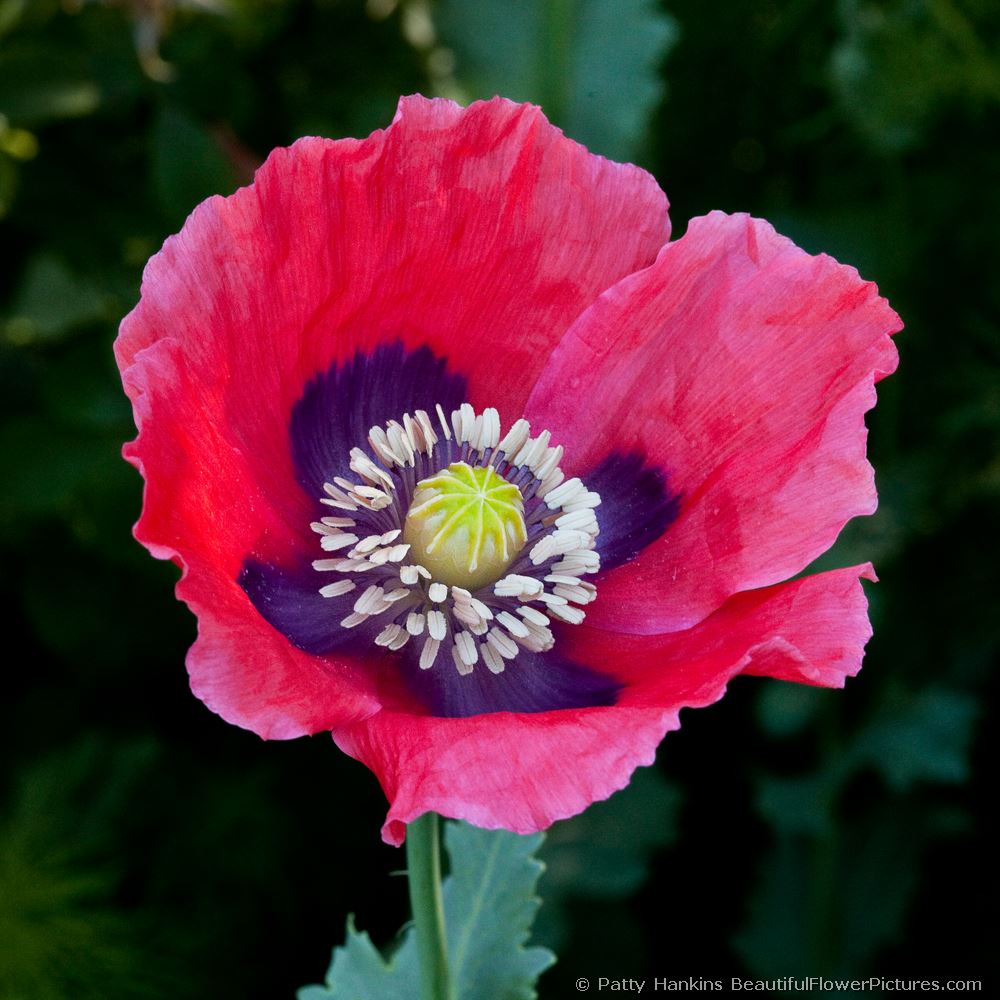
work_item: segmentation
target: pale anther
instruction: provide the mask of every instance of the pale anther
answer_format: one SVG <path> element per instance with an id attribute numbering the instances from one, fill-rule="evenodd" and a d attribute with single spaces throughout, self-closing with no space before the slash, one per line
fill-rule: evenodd
<path id="1" fill-rule="evenodd" d="M 578 623 L 586 616 L 580 606 L 595 600 L 596 587 L 580 578 L 601 569 L 597 549 L 599 496 L 575 477 L 567 480 L 560 466 L 565 452 L 546 429 L 533 436 L 528 422 L 520 418 L 504 434 L 497 409 L 488 406 L 479 413 L 467 402 L 448 413 L 438 404 L 432 410 L 416 410 L 368 430 L 366 449 L 352 447 L 348 457 L 353 479 L 339 475 L 324 485 L 321 502 L 337 510 L 309 525 L 330 557 L 312 561 L 317 572 L 344 574 L 344 578 L 317 587 L 324 598 L 340 598 L 359 590 L 365 575 L 370 581 L 340 624 L 349 630 L 371 619 L 377 645 L 390 651 L 400 650 L 412 637 L 422 636 L 418 667 L 430 670 L 445 642 L 458 673 L 468 675 L 481 659 L 492 674 L 501 674 L 521 649 L 544 652 L 556 643 L 551 621 Z"/>

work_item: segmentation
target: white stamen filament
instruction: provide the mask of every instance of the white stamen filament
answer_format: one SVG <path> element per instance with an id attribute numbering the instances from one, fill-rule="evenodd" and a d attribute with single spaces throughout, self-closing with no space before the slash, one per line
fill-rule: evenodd
<path id="1" fill-rule="evenodd" d="M 324 551 L 337 551 L 344 548 L 348 548 L 358 541 L 357 535 L 336 531 L 335 533 L 325 534 L 320 538 L 321 546 Z"/>
<path id="2" fill-rule="evenodd" d="M 423 638 L 418 660 L 420 670 L 433 668 L 446 641 L 457 672 L 466 676 L 481 661 L 492 674 L 500 674 L 521 650 L 544 651 L 553 647 L 552 619 L 576 625 L 586 617 L 582 607 L 596 598 L 596 587 L 581 577 L 600 571 L 600 558 L 595 546 L 600 527 L 595 512 L 601 498 L 575 477 L 567 480 L 559 465 L 565 453 L 546 429 L 533 437 L 528 420 L 518 419 L 503 435 L 498 411 L 491 406 L 478 413 L 466 402 L 448 414 L 437 404 L 433 415 L 422 409 L 368 430 L 369 451 L 351 448 L 348 465 L 358 481 L 338 476 L 324 486 L 322 502 L 336 511 L 310 524 L 323 550 L 335 556 L 313 561 L 314 570 L 345 575 L 318 588 L 323 598 L 340 599 L 358 589 L 358 578 L 367 573 L 373 581 L 361 592 L 340 625 L 352 629 L 372 618 L 379 628 L 374 643 L 390 651 L 402 649 L 411 638 Z M 519 554 L 516 548 L 502 554 L 514 571 L 487 585 L 449 586 L 414 559 L 414 549 L 400 538 L 415 484 L 454 462 L 456 456 L 474 468 L 489 465 L 500 479 L 520 486 L 534 541 Z"/>
<path id="3" fill-rule="evenodd" d="M 424 641 L 419 661 L 419 666 L 421 670 L 429 669 L 433 664 L 437 656 L 440 646 L 440 640 L 430 637 Z"/>
<path id="4" fill-rule="evenodd" d="M 528 622 L 544 628 L 549 625 L 549 618 L 544 614 L 536 609 L 526 605 L 523 605 L 517 609 L 518 613 Z"/>
<path id="5" fill-rule="evenodd" d="M 467 665 L 472 666 L 478 661 L 478 648 L 471 634 L 467 632 L 458 632 L 455 637 L 455 646 L 459 649 L 459 654 L 462 659 Z"/>
<path id="6" fill-rule="evenodd" d="M 487 634 L 487 640 L 497 651 L 500 655 L 506 659 L 514 659 L 517 655 L 518 650 L 515 642 L 504 632 L 497 628 L 491 628 Z"/>
<path id="7" fill-rule="evenodd" d="M 467 675 L 473 671 L 473 665 L 464 660 L 457 645 L 452 645 L 451 650 L 452 657 L 456 668 L 459 674 L 463 676 Z"/>
<path id="8" fill-rule="evenodd" d="M 446 637 L 447 631 L 447 622 L 443 613 L 438 610 L 432 610 L 427 612 L 427 624 L 428 632 L 431 637 L 440 641 Z"/>
<path id="9" fill-rule="evenodd" d="M 503 659 L 495 649 L 487 642 L 479 644 L 479 651 L 482 658 L 487 667 L 492 673 L 497 674 L 502 673 L 505 668 Z"/>

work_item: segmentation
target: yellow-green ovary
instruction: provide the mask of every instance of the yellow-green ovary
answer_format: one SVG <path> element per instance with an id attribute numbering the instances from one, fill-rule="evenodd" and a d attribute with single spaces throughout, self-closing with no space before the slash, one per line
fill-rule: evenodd
<path id="1" fill-rule="evenodd" d="M 472 467 L 463 462 L 458 462 L 417 484 L 405 522 L 403 540 L 411 546 L 412 558 L 430 571 L 436 581 L 474 591 L 500 578 L 526 542 L 521 491 L 500 476 L 490 467 Z"/>

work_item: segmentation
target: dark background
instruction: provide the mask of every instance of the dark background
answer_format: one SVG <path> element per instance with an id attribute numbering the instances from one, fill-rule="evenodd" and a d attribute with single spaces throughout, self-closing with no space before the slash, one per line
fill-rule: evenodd
<path id="1" fill-rule="evenodd" d="M 555 121 L 596 151 L 646 165 L 671 197 L 675 232 L 712 207 L 761 214 L 810 251 L 827 250 L 877 282 L 904 319 L 900 371 L 883 384 L 868 426 L 882 501 L 877 516 L 851 524 L 824 567 L 873 559 L 883 582 L 869 589 L 875 632 L 863 673 L 841 693 L 741 679 L 717 707 L 690 713 L 627 792 L 550 831 L 536 938 L 557 948 L 561 961 L 541 979 L 542 997 L 571 997 L 576 975 L 695 977 L 813 975 L 987 978 L 997 970 L 996 830 L 983 819 L 995 789 L 1000 504 L 1000 6 L 991 0 L 747 3 L 633 0 L 400 4 L 390 0 L 222 0 L 181 3 L 0 0 L 0 590 L 7 617 L 0 726 L 0 999 L 155 997 L 280 998 L 321 977 L 350 910 L 379 943 L 388 943 L 406 916 L 403 856 L 377 839 L 385 804 L 374 778 L 323 737 L 268 744 L 217 719 L 189 694 L 182 662 L 195 621 L 172 597 L 175 568 L 154 562 L 128 535 L 140 505 L 140 477 L 118 457 L 133 428 L 110 352 L 117 323 L 136 300 L 142 265 L 202 197 L 245 183 L 266 151 L 306 133 L 361 136 L 390 122 L 400 92 L 441 93 L 467 99 L 497 92 L 541 102 Z"/>

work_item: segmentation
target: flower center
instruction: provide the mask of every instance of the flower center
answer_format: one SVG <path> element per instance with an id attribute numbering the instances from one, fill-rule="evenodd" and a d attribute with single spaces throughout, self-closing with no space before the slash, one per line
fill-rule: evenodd
<path id="1" fill-rule="evenodd" d="M 585 618 L 582 606 L 596 598 L 596 587 L 581 577 L 599 572 L 600 560 L 595 546 L 599 528 L 595 512 L 601 499 L 578 479 L 567 480 L 559 467 L 564 449 L 551 446 L 548 430 L 532 438 L 528 421 L 518 419 L 502 438 L 498 412 L 490 407 L 478 414 L 465 403 L 447 419 L 441 406 L 436 406 L 437 425 L 423 409 L 368 431 L 369 453 L 353 447 L 349 463 L 356 480 L 338 476 L 325 485 L 321 501 L 335 512 L 311 525 L 329 558 L 315 560 L 312 566 L 333 580 L 318 589 L 325 598 L 352 597 L 353 609 L 339 622 L 392 651 L 401 650 L 412 638 L 421 642 L 418 669 L 430 669 L 447 648 L 460 675 L 469 675 L 480 661 L 496 675 L 517 659 L 521 648 L 541 653 L 554 645 L 553 619 L 575 625 Z"/>
<path id="2" fill-rule="evenodd" d="M 455 462 L 435 475 L 418 482 L 405 521 L 402 540 L 410 545 L 414 558 L 431 572 L 434 578 L 446 584 L 473 590 L 499 579 L 526 542 L 523 499 L 519 488 L 500 477 L 492 467 L 472 467 L 466 462 Z"/>

